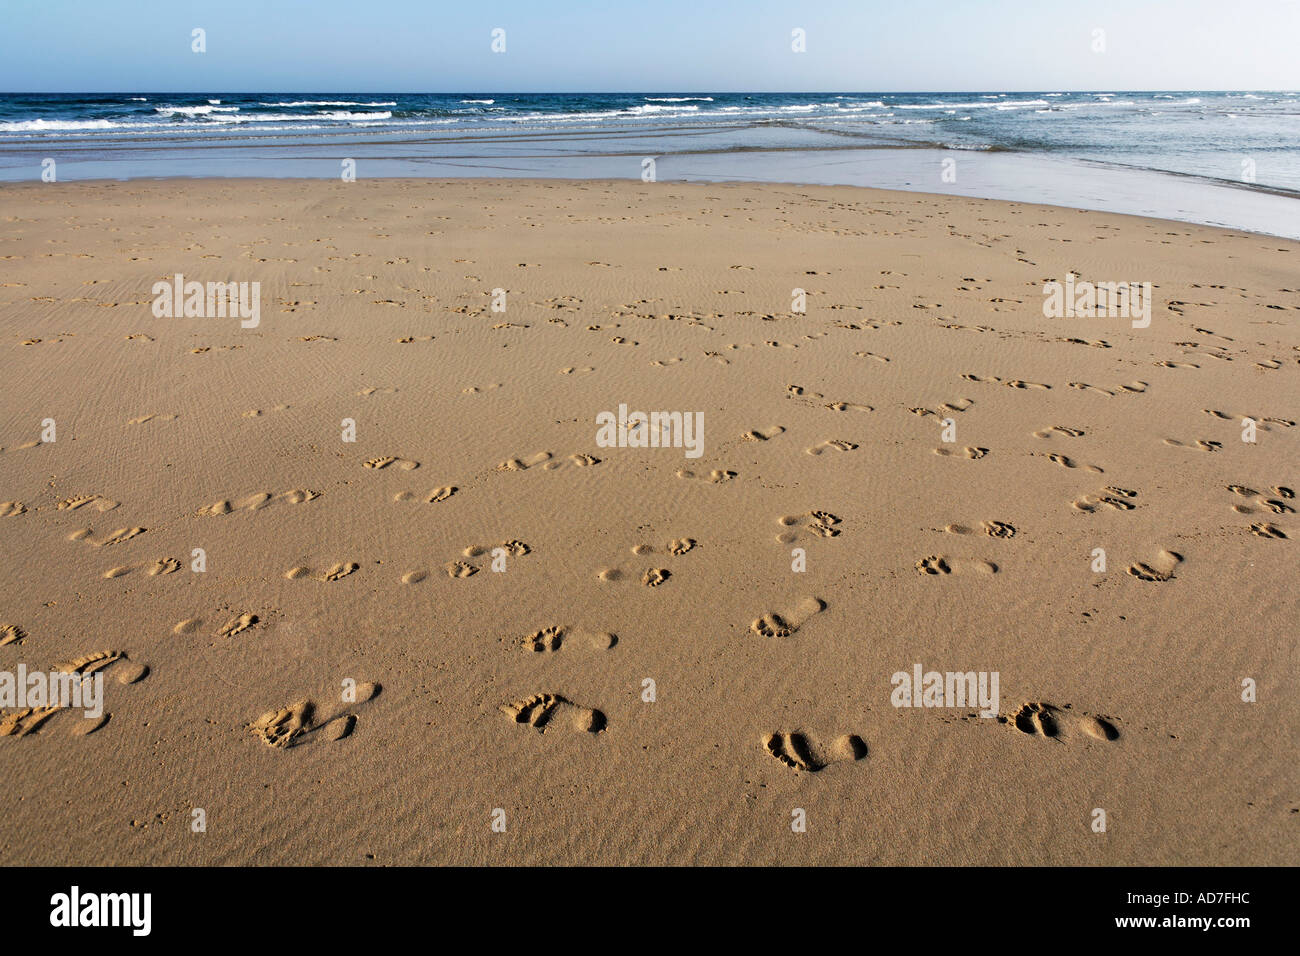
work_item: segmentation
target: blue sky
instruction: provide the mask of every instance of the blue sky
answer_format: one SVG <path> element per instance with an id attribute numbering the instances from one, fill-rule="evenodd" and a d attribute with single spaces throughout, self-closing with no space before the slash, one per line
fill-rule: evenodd
<path id="1" fill-rule="evenodd" d="M 0 23 L 0 91 L 341 91 L 515 92 L 548 91 L 877 91 L 936 90 L 1299 89 L 1300 80 L 1300 0 L 806 0 L 797 3 L 762 0 L 476 0 L 466 3 L 419 0 L 4 0 Z M 207 53 L 191 53 L 189 39 L 194 26 L 207 30 Z M 506 29 L 506 54 L 490 52 L 491 29 Z M 791 29 L 807 32 L 807 53 L 791 53 Z M 1092 52 L 1093 29 L 1106 30 L 1106 53 Z"/>

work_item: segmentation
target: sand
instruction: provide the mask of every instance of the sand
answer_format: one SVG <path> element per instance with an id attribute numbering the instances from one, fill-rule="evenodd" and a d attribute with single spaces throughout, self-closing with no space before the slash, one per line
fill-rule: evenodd
<path id="1" fill-rule="evenodd" d="M 1296 591 L 1300 242 L 1166 222 L 1001 202 L 833 187 L 408 180 L 402 181 L 174 181 L 4 186 L 0 253 L 0 583 L 0 672 L 66 666 L 104 674 L 106 722 L 66 710 L 1 717 L 0 864 L 693 864 L 1278 864 L 1295 861 L 1298 829 Z M 1150 327 L 1114 317 L 1044 318 L 1044 282 L 1083 279 L 1153 283 Z M 619 408 L 702 413 L 703 450 L 598 446 L 596 415 Z M 261 320 L 153 316 L 155 281 L 259 281 Z M 923 670 L 998 673 L 997 717 L 972 707 L 894 707 L 892 674 Z"/>

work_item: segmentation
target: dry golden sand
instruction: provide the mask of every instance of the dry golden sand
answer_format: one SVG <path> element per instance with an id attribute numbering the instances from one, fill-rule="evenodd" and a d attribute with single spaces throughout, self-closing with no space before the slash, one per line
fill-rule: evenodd
<path id="1" fill-rule="evenodd" d="M 836 187 L 411 180 L 344 183 L 223 181 L 4 186 L 0 242 L 0 549 L 0 669 L 47 667 L 101 651 L 110 721 L 87 736 L 80 718 L 61 712 L 0 742 L 0 863 L 1293 863 L 1298 843 L 1296 584 L 1300 243 L 1180 224 L 1016 204 Z M 891 674 L 924 668 L 999 672 L 1003 722 L 960 710 L 892 708 Z M 1154 282 L 1153 319 L 1043 319 L 1042 284 L 1070 270 L 1086 279 Z M 261 281 L 262 321 L 153 317 L 151 284 L 180 272 L 189 279 Z M 596 448 L 594 417 L 618 406 L 703 412 L 705 450 Z M 509 543 L 506 573 L 492 573 L 490 548 Z M 1257 443 L 1240 441 L 1242 416 L 1260 420 Z M 791 314 L 793 288 L 808 290 L 807 314 Z M 1245 677 L 1258 681 L 1258 704 L 1240 700 Z M 1104 836 L 1089 829 L 1094 807 L 1109 814 Z M 792 809 L 806 810 L 808 833 L 791 833 Z M 496 287 L 509 290 L 505 315 L 489 308 Z M 192 809 L 206 810 L 207 833 L 191 833 Z M 792 573 L 792 548 L 806 549 L 807 572 Z M 940 441 L 941 418 L 956 422 L 956 443 Z M 356 419 L 357 442 L 340 441 L 343 419 Z M 1105 548 L 1108 571 L 1091 571 L 1092 549 Z M 340 699 L 346 678 L 361 684 L 356 703 Z M 491 832 L 492 809 L 505 809 L 507 832 Z M 207 571 L 190 571 L 193 549 L 205 549 Z M 51 417 L 58 441 L 33 445 Z"/>

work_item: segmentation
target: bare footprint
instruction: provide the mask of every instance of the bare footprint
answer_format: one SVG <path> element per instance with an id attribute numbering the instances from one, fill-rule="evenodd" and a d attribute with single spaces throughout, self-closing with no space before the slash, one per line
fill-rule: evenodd
<path id="1" fill-rule="evenodd" d="M 799 539 L 801 530 L 819 537 L 828 538 L 840 536 L 841 530 L 837 527 L 841 522 L 841 518 L 827 511 L 818 510 L 801 515 L 785 515 L 777 518 L 777 525 L 788 528 L 797 528 L 798 530 L 781 532 L 775 536 L 778 543 L 789 544 Z"/>
<path id="2" fill-rule="evenodd" d="M 382 456 L 364 461 L 363 466 L 370 469 L 382 469 L 395 465 L 402 470 L 413 470 L 420 467 L 420 462 L 387 456 Z"/>
<path id="3" fill-rule="evenodd" d="M 101 513 L 118 508 L 119 503 L 95 494 L 70 497 L 61 501 L 57 505 L 57 510 L 75 510 L 83 507 L 92 506 Z"/>
<path id="4" fill-rule="evenodd" d="M 999 571 L 998 565 L 992 562 L 980 559 L 956 559 L 941 555 L 932 555 L 921 559 L 915 565 L 917 571 L 929 575 L 946 575 L 970 573 L 995 574 Z"/>
<path id="5" fill-rule="evenodd" d="M 836 439 L 828 439 L 815 446 L 806 449 L 806 453 L 810 455 L 820 455 L 827 451 L 833 450 L 843 452 L 855 450 L 860 446 L 856 444 L 848 441 Z"/>
<path id="6" fill-rule="evenodd" d="M 1119 731 L 1113 722 L 1105 718 L 1089 715 L 1075 715 L 1068 706 L 1063 708 L 1044 702 L 1030 702 L 1023 705 L 1014 715 L 999 717 L 1000 721 L 1029 736 L 1058 740 L 1067 740 L 1079 733 L 1100 741 L 1114 741 L 1120 737 Z"/>
<path id="7" fill-rule="evenodd" d="M 782 638 L 792 636 L 814 616 L 827 608 L 826 602 L 816 597 L 808 597 L 801 601 L 792 613 L 783 614 L 774 612 L 768 612 L 751 623 L 750 628 L 757 635 L 769 638 Z"/>
<path id="8" fill-rule="evenodd" d="M 303 566 L 295 567 L 284 574 L 285 578 L 292 580 L 311 578 L 318 581 L 327 582 L 336 581 L 353 573 L 359 569 L 359 564 L 355 562 L 337 563 L 325 571 L 315 571 L 309 567 Z"/>
<path id="9" fill-rule="evenodd" d="M 407 491 L 399 492 L 393 496 L 395 501 L 404 501 L 419 500 L 425 503 L 435 503 L 447 500 L 459 490 L 456 486 L 444 486 L 432 489 L 420 495 Z"/>
<path id="10" fill-rule="evenodd" d="M 1183 562 L 1183 557 L 1178 553 L 1166 550 L 1162 550 L 1152 564 L 1148 564 L 1139 562 L 1132 565 L 1127 569 L 1128 573 L 1144 581 L 1153 582 L 1165 582 L 1175 578 L 1173 573 L 1177 566 Z"/>
<path id="11" fill-rule="evenodd" d="M 501 463 L 497 466 L 498 470 L 509 471 L 524 471 L 550 461 L 553 456 L 548 452 L 540 452 L 527 459 L 514 458 Z"/>
<path id="12" fill-rule="evenodd" d="M 231 637 L 244 632 L 250 629 L 259 623 L 260 619 L 255 613 L 242 613 L 227 621 L 216 633 L 216 637 Z"/>
<path id="13" fill-rule="evenodd" d="M 112 579 L 132 573 L 139 570 L 146 570 L 148 575 L 153 576 L 171 574 L 181 570 L 182 564 L 178 559 L 167 557 L 153 561 L 115 567 L 105 572 L 103 578 Z"/>
<path id="14" fill-rule="evenodd" d="M 1076 510 L 1087 513 L 1095 512 L 1104 506 L 1114 510 L 1127 511 L 1133 510 L 1137 507 L 1130 499 L 1138 497 L 1138 492 L 1114 486 L 1108 486 L 1095 494 L 1085 494 L 1074 500 L 1070 505 Z"/>
<path id="15" fill-rule="evenodd" d="M 1186 443 L 1173 439 L 1163 439 L 1165 445 L 1174 447 L 1187 448 L 1193 450 L 1199 450 L 1213 453 L 1221 450 L 1223 446 L 1220 442 L 1208 440 L 1198 440 L 1193 443 Z"/>
<path id="16" fill-rule="evenodd" d="M 1066 468 L 1071 469 L 1080 468 L 1085 471 L 1093 473 L 1104 473 L 1104 471 L 1100 466 L 1082 464 L 1067 456 L 1057 453 L 1051 453 L 1046 456 L 1054 463 Z"/>
<path id="17" fill-rule="evenodd" d="M 573 730 L 596 734 L 606 729 L 606 716 L 599 710 L 583 707 L 558 694 L 540 693 L 527 698 L 501 705 L 499 709 L 516 723 L 532 727 L 540 733 L 545 733 L 557 716 L 567 717 Z"/>
<path id="18" fill-rule="evenodd" d="M 1033 432 L 1033 437 L 1044 439 L 1059 435 L 1071 437 L 1080 437 L 1085 434 L 1083 430 L 1061 426 L 1052 426 L 1038 431 Z"/>
<path id="19" fill-rule="evenodd" d="M 935 455 L 947 457 L 952 456 L 962 457 L 972 460 L 977 460 L 986 456 L 989 452 L 989 448 L 967 446 L 959 451 L 943 447 L 936 448 L 932 451 Z"/>
<path id="20" fill-rule="evenodd" d="M 75 674 L 83 678 L 111 668 L 119 684 L 125 685 L 137 683 L 149 674 L 149 667 L 129 660 L 125 651 L 107 650 L 92 653 L 69 661 L 56 664 L 54 669 L 62 673 Z"/>
<path id="21" fill-rule="evenodd" d="M 614 647 L 618 639 L 613 633 L 601 632 L 588 633 L 576 631 L 564 625 L 553 625 L 535 632 L 523 639 L 522 643 L 525 650 L 537 653 L 558 651 L 567 643 L 574 641 L 580 642 L 596 650 L 605 650 Z"/>
<path id="22" fill-rule="evenodd" d="M 246 727 L 254 736 L 273 749 L 289 749 L 319 739 L 332 742 L 351 736 L 357 725 L 357 717 L 348 706 L 329 716 L 321 716 L 312 700 L 303 700 L 283 708 L 267 712 Z M 355 707 L 367 703 L 379 695 L 382 688 L 378 683 L 364 682 L 355 685 L 354 700 L 348 704 Z"/>
<path id="23" fill-rule="evenodd" d="M 787 767 L 798 772 L 817 772 L 836 762 L 855 762 L 867 756 L 868 749 L 861 737 L 851 734 L 839 736 L 827 746 L 821 746 L 817 740 L 801 732 L 777 732 L 765 736 L 761 743 L 766 753 Z"/>
<path id="24" fill-rule="evenodd" d="M 706 482 L 715 484 L 727 482 L 737 477 L 738 473 L 734 471 L 719 469 L 713 470 L 707 474 L 698 474 L 690 470 L 682 469 L 676 473 L 678 478 L 692 480 L 702 480 Z"/>
<path id="25" fill-rule="evenodd" d="M 97 548 L 111 546 L 131 539 L 145 533 L 147 529 L 140 527 L 119 529 L 99 538 L 93 538 L 93 528 L 87 528 L 79 530 L 68 536 L 68 540 L 82 540 Z"/>

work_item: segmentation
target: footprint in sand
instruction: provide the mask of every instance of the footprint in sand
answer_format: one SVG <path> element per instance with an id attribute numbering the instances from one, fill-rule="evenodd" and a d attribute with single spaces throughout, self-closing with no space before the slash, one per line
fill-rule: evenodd
<path id="1" fill-rule="evenodd" d="M 1183 562 L 1183 557 L 1178 553 L 1166 550 L 1162 550 L 1152 564 L 1138 562 L 1132 565 L 1127 569 L 1127 573 L 1144 581 L 1151 582 L 1166 582 L 1174 578 L 1173 573 L 1177 566 Z"/>
<path id="2" fill-rule="evenodd" d="M 501 463 L 497 466 L 498 470 L 507 471 L 524 471 L 540 466 L 542 470 L 551 471 L 560 467 L 565 463 L 553 460 L 552 454 L 548 452 L 540 452 L 527 459 L 513 458 Z M 600 464 L 602 459 L 586 454 L 573 454 L 568 457 L 568 462 L 579 467 L 587 467 Z"/>
<path id="3" fill-rule="evenodd" d="M 1074 469 L 1079 468 L 1087 472 L 1101 474 L 1105 470 L 1098 466 L 1079 463 L 1073 459 L 1065 455 L 1057 453 L 1050 453 L 1045 456 L 1055 464 L 1068 469 Z M 1030 453 L 1037 455 L 1041 453 Z"/>
<path id="4" fill-rule="evenodd" d="M 597 650 L 606 650 L 614 647 L 617 642 L 616 634 L 604 632 L 580 632 L 563 625 L 553 625 L 534 632 L 522 640 L 524 650 L 538 653 L 559 651 L 567 643 L 578 642 Z"/>
<path id="5" fill-rule="evenodd" d="M 1186 443 L 1173 439 L 1166 438 L 1163 441 L 1165 445 L 1214 453 L 1220 451 L 1223 446 L 1220 442 L 1208 440 L 1198 440 L 1193 443 Z"/>
<path id="6" fill-rule="evenodd" d="M 738 472 L 729 470 L 715 469 L 708 473 L 697 473 L 686 469 L 680 469 L 676 474 L 678 478 L 690 480 L 700 480 L 708 483 L 717 484 L 730 481 L 738 476 Z"/>
<path id="7" fill-rule="evenodd" d="M 828 439 L 815 446 L 810 447 L 805 450 L 807 454 L 816 456 L 832 450 L 836 451 L 845 452 L 855 450 L 859 447 L 857 444 L 844 440 L 836 439 Z"/>
<path id="8" fill-rule="evenodd" d="M 1269 425 L 1278 425 L 1285 428 L 1296 427 L 1297 421 L 1275 417 L 1227 413 L 1220 410 L 1202 409 L 1203 413 L 1220 420 L 1243 422 L 1246 418 L 1256 422 L 1258 430 L 1270 431 Z"/>
<path id="9" fill-rule="evenodd" d="M 946 457 L 963 457 L 970 460 L 977 460 L 986 456 L 989 452 L 989 448 L 967 446 L 960 450 L 960 451 L 943 447 L 934 448 L 933 453 L 936 455 Z"/>
<path id="10" fill-rule="evenodd" d="M 496 556 L 495 552 L 499 549 L 509 555 L 518 557 L 530 554 L 532 549 L 528 544 L 515 539 L 511 539 L 494 545 L 471 545 L 462 550 L 462 556 L 472 558 L 492 553 Z"/>
<path id="11" fill-rule="evenodd" d="M 1074 715 L 1068 706 L 1061 708 L 1046 702 L 1030 702 L 1025 704 L 1012 716 L 999 716 L 999 720 L 1025 735 L 1065 741 L 1081 733 L 1096 740 L 1113 741 L 1120 737 L 1119 731 L 1110 719 L 1089 715 Z"/>
<path id="12" fill-rule="evenodd" d="M 779 732 L 766 735 L 762 740 L 763 751 L 793 771 L 812 773 L 820 771 L 837 762 L 855 762 L 867 757 L 868 749 L 866 743 L 858 735 L 848 734 L 835 738 L 830 744 L 824 746 L 816 739 L 802 732 Z"/>
<path id="13" fill-rule="evenodd" d="M 18 501 L 7 501 L 5 502 L 0 502 L 0 517 L 12 517 L 19 516 L 27 512 L 27 509 L 23 503 Z"/>
<path id="14" fill-rule="evenodd" d="M 980 523 L 980 530 L 991 537 L 1006 539 L 1014 537 L 1017 533 L 1017 529 L 1009 523 L 995 520 L 986 520 Z M 959 535 L 971 534 L 975 529 L 959 524 L 948 524 L 942 530 L 947 533 Z"/>
<path id="15" fill-rule="evenodd" d="M 336 564 L 326 570 L 318 571 L 306 566 L 298 566 L 291 569 L 284 574 L 285 578 L 292 580 L 308 578 L 323 582 L 332 582 L 352 574 L 359 569 L 359 564 L 355 562 L 345 562 Z"/>
<path id="16" fill-rule="evenodd" d="M 1104 506 L 1115 510 L 1126 511 L 1134 510 L 1137 506 L 1130 499 L 1138 497 L 1138 492 L 1114 486 L 1108 486 L 1094 494 L 1085 494 L 1074 500 L 1070 505 L 1076 510 L 1086 513 L 1094 513 Z"/>
<path id="17" fill-rule="evenodd" d="M 1102 387 L 1080 382 L 1070 382 L 1068 387 L 1088 391 L 1094 391 L 1112 397 L 1118 394 L 1131 393 L 1141 393 L 1146 391 L 1148 383 L 1137 381 L 1110 387 Z"/>
<path id="18" fill-rule="evenodd" d="M 672 576 L 672 572 L 667 569 L 656 568 L 646 569 L 641 579 L 643 585 L 651 588 L 660 586 L 666 582 Z"/>
<path id="19" fill-rule="evenodd" d="M 920 559 L 915 566 L 918 572 L 929 575 L 943 576 L 968 573 L 995 574 L 999 572 L 999 566 L 992 562 L 980 559 L 957 559 L 942 555 L 932 555 Z"/>
<path id="20" fill-rule="evenodd" d="M 237 511 L 256 511 L 276 503 L 283 502 L 294 504 L 309 502 L 321 496 L 321 492 L 302 489 L 297 489 L 277 494 L 266 492 L 254 493 L 239 499 L 219 501 L 198 511 L 198 516 L 216 516 L 227 515 Z"/>
<path id="21" fill-rule="evenodd" d="M 1061 426 L 1052 426 L 1032 433 L 1034 438 L 1045 439 L 1060 435 L 1071 437 L 1081 437 L 1085 434 L 1083 430 Z"/>
<path id="22" fill-rule="evenodd" d="M 498 470 L 509 471 L 524 471 L 550 462 L 552 458 L 551 452 L 540 452 L 527 459 L 515 458 L 503 462 L 497 466 Z"/>
<path id="23" fill-rule="evenodd" d="M 27 633 L 21 626 L 14 624 L 4 624 L 0 626 L 0 646 L 13 645 L 20 645 L 24 643 L 27 637 Z"/>
<path id="24" fill-rule="evenodd" d="M 1272 524 L 1267 522 L 1261 522 L 1250 526 L 1251 533 L 1261 538 L 1274 539 L 1288 539 L 1287 535 L 1283 530 Z"/>
<path id="25" fill-rule="evenodd" d="M 67 540 L 74 540 L 85 541 L 93 547 L 97 548 L 110 546 L 124 542 L 145 533 L 147 529 L 140 527 L 133 528 L 122 528 L 98 538 L 91 537 L 94 533 L 92 528 L 81 529 L 69 535 Z"/>
<path id="26" fill-rule="evenodd" d="M 909 412 L 921 417 L 944 417 L 949 413 L 961 413 L 967 411 L 975 404 L 974 400 L 966 398 L 955 402 L 942 402 L 936 410 L 925 407 L 910 407 Z"/>
<path id="27" fill-rule="evenodd" d="M 384 469 L 394 465 L 400 469 L 408 471 L 420 467 L 420 462 L 388 456 L 383 456 L 369 459 L 363 462 L 363 466 L 370 469 Z"/>
<path id="28" fill-rule="evenodd" d="M 672 573 L 669 569 L 661 568 L 650 568 L 643 572 L 640 579 L 642 584 L 647 587 L 653 588 L 661 586 L 672 577 Z M 607 583 L 623 581 L 627 574 L 620 568 L 612 567 L 600 570 L 597 574 L 598 579 Z"/>
<path id="29" fill-rule="evenodd" d="M 422 494 L 405 491 L 399 492 L 394 495 L 393 501 L 408 501 L 419 500 L 425 503 L 434 503 L 444 501 L 453 496 L 459 489 L 455 486 L 445 486 L 432 489 Z"/>
<path id="30" fill-rule="evenodd" d="M 137 571 L 144 570 L 151 576 L 171 574 L 181 570 L 183 564 L 177 559 L 168 557 L 149 562 L 144 562 L 116 567 L 109 570 L 102 574 L 104 578 L 111 579 L 127 575 Z"/>
<path id="31" fill-rule="evenodd" d="M 747 432 L 742 435 L 742 439 L 746 441 L 757 442 L 765 442 L 782 434 L 786 431 L 785 426 L 775 425 L 765 429 L 756 429 Z"/>
<path id="32" fill-rule="evenodd" d="M 47 705 L 13 710 L 0 715 L 0 736 L 26 736 L 36 732 L 49 720 L 63 711 L 78 716 L 71 732 L 76 736 L 90 735 L 110 722 L 111 714 L 104 712 L 97 717 L 86 718 L 82 709 Z M 101 671 L 107 672 L 111 668 L 118 683 L 123 685 L 136 684 L 149 674 L 149 667 L 128 660 L 126 652 L 108 650 L 89 654 L 71 661 L 56 664 L 53 669 L 64 674 L 73 675 L 83 680 Z"/>
<path id="33" fill-rule="evenodd" d="M 690 552 L 699 544 L 694 538 L 679 538 L 671 540 L 663 549 L 667 553 L 679 556 Z M 639 544 L 631 547 L 631 554 L 639 556 L 656 553 L 656 549 L 653 545 L 645 544 Z"/>
<path id="34" fill-rule="evenodd" d="M 785 613 L 769 612 L 752 622 L 750 626 L 751 631 L 760 636 L 768 638 L 783 638 L 791 636 L 817 614 L 825 610 L 827 606 L 826 602 L 816 597 L 809 597 L 802 599 L 793 612 Z"/>
<path id="35" fill-rule="evenodd" d="M 499 709 L 516 723 L 529 726 L 544 734 L 552 725 L 556 717 L 566 717 L 573 730 L 595 734 L 606 730 L 606 717 L 600 710 L 579 706 L 561 695 L 546 693 L 539 693 L 527 698 L 501 705 Z"/>
<path id="36" fill-rule="evenodd" d="M 82 677 L 88 677 L 100 671 L 108 671 L 111 667 L 118 683 L 123 685 L 137 683 L 149 674 L 149 668 L 145 665 L 130 661 L 125 651 L 106 650 L 91 653 L 67 662 L 56 664 L 55 669 L 62 673 L 75 674 Z"/>
<path id="37" fill-rule="evenodd" d="M 824 538 L 838 537 L 841 532 L 838 526 L 842 519 L 828 511 L 817 510 L 800 515 L 785 515 L 777 518 L 777 524 L 783 527 L 795 529 L 776 534 L 776 539 L 779 543 L 786 544 L 794 543 L 800 536 L 800 531 Z"/>
<path id="38" fill-rule="evenodd" d="M 303 700 L 280 709 L 267 712 L 246 727 L 258 739 L 273 749 L 289 749 L 318 739 L 333 742 L 350 736 L 356 728 L 357 718 L 349 707 L 363 705 L 377 697 L 382 689 L 379 684 L 366 682 L 355 684 L 354 694 L 355 699 L 330 716 L 321 716 L 312 700 Z"/>
<path id="39" fill-rule="evenodd" d="M 244 632 L 256 626 L 260 621 L 259 615 L 245 612 L 230 619 L 217 631 L 215 636 L 224 638 L 234 636 Z M 174 629 L 175 633 L 190 633 L 201 621 L 192 621 L 180 622 Z M 183 631 L 180 628 L 191 624 L 195 625 Z"/>
<path id="40" fill-rule="evenodd" d="M 90 494 L 66 498 L 57 504 L 57 510 L 76 510 L 88 506 L 92 506 L 101 513 L 118 508 L 119 503 L 95 494 Z"/>
<path id="41" fill-rule="evenodd" d="M 1248 487 L 1237 484 L 1231 484 L 1226 487 L 1240 497 L 1253 498 L 1251 505 L 1239 504 L 1233 506 L 1233 510 L 1240 514 L 1253 514 L 1258 507 L 1279 515 L 1295 513 L 1295 508 L 1282 499 L 1295 499 L 1295 492 L 1286 486 L 1275 486 L 1268 490 L 1274 497 L 1269 497 Z"/>

